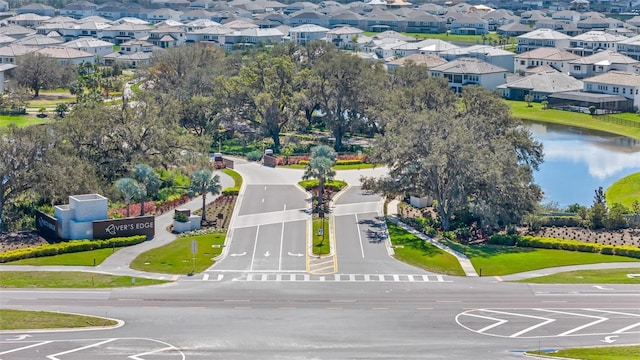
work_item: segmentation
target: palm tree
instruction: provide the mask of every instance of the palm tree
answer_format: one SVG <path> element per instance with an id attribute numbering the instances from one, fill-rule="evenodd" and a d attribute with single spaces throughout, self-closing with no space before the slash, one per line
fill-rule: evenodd
<path id="1" fill-rule="evenodd" d="M 309 163 L 303 177 L 306 180 L 312 178 L 318 179 L 319 186 L 318 199 L 318 208 L 321 213 L 324 214 L 324 193 L 325 181 L 331 181 L 335 175 L 335 171 L 331 167 L 335 165 L 337 156 L 334 150 L 330 147 L 326 145 L 321 145 L 311 149 L 311 155 Z"/>
<path id="2" fill-rule="evenodd" d="M 206 221 L 206 196 L 209 191 L 214 195 L 220 194 L 221 187 L 218 175 L 213 176 L 212 172 L 208 169 L 202 169 L 194 172 L 191 177 L 191 184 L 189 192 L 190 196 L 196 196 L 201 193 L 202 197 L 202 221 Z"/>
<path id="3" fill-rule="evenodd" d="M 135 199 L 145 198 L 146 194 L 146 190 L 144 186 L 140 184 L 135 180 L 131 178 L 123 178 L 116 181 L 115 186 L 117 191 L 121 194 L 125 201 L 126 205 L 126 216 L 129 217 L 130 215 L 130 202 Z"/>
<path id="4" fill-rule="evenodd" d="M 161 181 L 158 175 L 152 167 L 146 164 L 137 164 L 134 168 L 132 174 L 133 178 L 140 184 L 144 186 L 146 191 L 146 195 L 140 198 L 141 211 L 141 215 L 145 215 L 144 208 L 144 202 L 147 196 L 152 196 L 157 193 L 161 185 Z"/>

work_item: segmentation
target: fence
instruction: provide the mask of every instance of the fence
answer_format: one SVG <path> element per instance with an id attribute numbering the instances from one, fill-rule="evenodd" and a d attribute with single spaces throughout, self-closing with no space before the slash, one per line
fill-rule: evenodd
<path id="1" fill-rule="evenodd" d="M 640 115 L 637 120 L 638 121 L 621 118 L 611 114 L 605 114 L 601 115 L 596 115 L 593 117 L 597 120 L 603 121 L 615 124 L 620 125 L 631 127 L 640 128 Z"/>

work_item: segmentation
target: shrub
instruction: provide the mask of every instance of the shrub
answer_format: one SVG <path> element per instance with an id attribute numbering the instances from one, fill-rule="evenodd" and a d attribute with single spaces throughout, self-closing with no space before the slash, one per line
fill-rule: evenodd
<path id="1" fill-rule="evenodd" d="M 222 190 L 221 194 L 224 195 L 238 195 L 239 193 L 239 188 L 237 187 L 230 187 Z"/>
<path id="2" fill-rule="evenodd" d="M 610 245 L 604 245 L 606 246 L 602 246 L 601 250 L 601 254 L 608 255 L 614 255 L 615 247 Z"/>
<path id="3" fill-rule="evenodd" d="M 351 160 L 338 160 L 336 161 L 336 165 L 355 165 L 364 163 L 359 159 L 353 159 Z"/>
<path id="4" fill-rule="evenodd" d="M 23 259 L 47 256 L 51 256 L 60 254 L 87 251 L 97 249 L 115 247 L 119 247 L 135 245 L 146 241 L 146 236 L 142 235 L 123 238 L 114 238 L 106 240 L 74 240 L 53 244 L 47 244 L 36 247 L 12 250 L 0 253 L 0 263 L 4 263 Z"/>
<path id="5" fill-rule="evenodd" d="M 578 227 L 582 225 L 580 217 L 576 216 L 544 216 L 540 218 L 541 222 L 541 225 L 548 227 L 554 226 L 559 227 Z"/>
<path id="6" fill-rule="evenodd" d="M 614 248 L 614 255 L 630 257 L 636 258 L 640 258 L 640 248 L 635 247 L 631 246 L 620 246 Z"/>
<path id="7" fill-rule="evenodd" d="M 185 223 L 189 221 L 189 220 L 186 214 L 180 212 L 176 212 L 174 215 L 174 220 L 178 222 Z"/>
<path id="8" fill-rule="evenodd" d="M 515 235 L 507 235 L 495 234 L 490 236 L 488 242 L 490 243 L 488 244 L 499 245 L 514 246 L 518 240 L 519 236 Z"/>
<path id="9" fill-rule="evenodd" d="M 247 154 L 247 159 L 250 161 L 260 161 L 262 158 L 262 152 L 258 150 L 255 150 L 248 153 Z"/>
<path id="10" fill-rule="evenodd" d="M 309 160 L 299 160 L 297 163 L 297 164 L 302 165 L 309 165 Z"/>

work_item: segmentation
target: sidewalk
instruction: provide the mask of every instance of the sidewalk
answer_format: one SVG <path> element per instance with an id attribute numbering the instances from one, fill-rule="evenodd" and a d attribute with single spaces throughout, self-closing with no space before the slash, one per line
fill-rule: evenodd
<path id="1" fill-rule="evenodd" d="M 12 265 L 0 265 L 0 271 L 76 271 L 93 272 L 117 275 L 152 278 L 165 280 L 170 279 L 176 279 L 178 275 L 149 273 L 132 269 L 129 266 L 134 259 L 141 254 L 151 249 L 159 247 L 168 244 L 176 238 L 176 234 L 171 233 L 167 229 L 173 222 L 174 211 L 169 211 L 161 215 L 156 216 L 154 225 L 155 227 L 155 235 L 153 239 L 144 242 L 136 245 L 122 248 L 106 259 L 100 265 L 94 266 L 34 266 Z M 180 208 L 192 210 L 202 209 L 202 198 L 199 196 L 180 206 Z M 221 188 L 232 187 L 234 183 L 231 177 L 221 172 L 215 172 L 220 178 Z M 213 196 L 210 192 L 207 196 L 207 204 L 216 200 L 220 195 Z"/>
<path id="2" fill-rule="evenodd" d="M 563 272 L 583 270 L 595 270 L 610 269 L 633 268 L 640 269 L 640 262 L 616 262 L 612 263 L 602 263 L 579 265 L 548 268 L 513 274 L 498 277 L 500 281 L 516 281 L 536 277 L 544 276 Z"/>

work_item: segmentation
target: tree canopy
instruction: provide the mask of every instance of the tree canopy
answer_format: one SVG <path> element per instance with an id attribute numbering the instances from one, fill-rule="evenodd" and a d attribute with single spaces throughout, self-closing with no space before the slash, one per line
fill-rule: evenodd
<path id="1" fill-rule="evenodd" d="M 518 121 L 510 117 L 508 109 L 496 94 L 480 88 L 472 88 L 463 92 L 461 100 L 463 106 L 449 104 L 432 110 L 427 103 L 421 111 L 390 119 L 383 135 L 378 136 L 371 157 L 373 162 L 384 164 L 390 168 L 389 176 L 381 179 L 364 178 L 363 187 L 386 194 L 404 194 L 420 196 L 432 196 L 441 225 L 447 231 L 456 215 L 469 213 L 476 217 L 485 228 L 497 228 L 515 223 L 527 213 L 533 211 L 542 197 L 541 189 L 533 183 L 533 172 L 543 160 L 542 147 Z M 447 86 L 433 82 L 433 86 Z M 435 94 L 443 89 L 434 88 Z"/>

